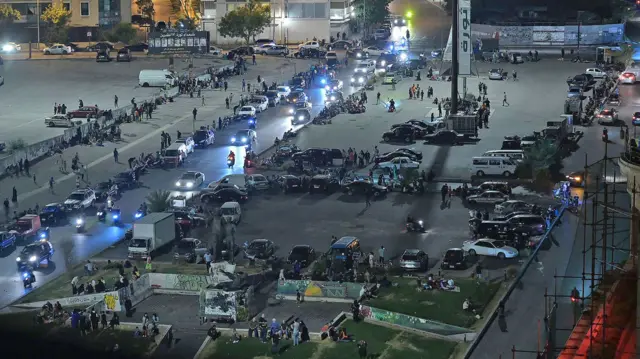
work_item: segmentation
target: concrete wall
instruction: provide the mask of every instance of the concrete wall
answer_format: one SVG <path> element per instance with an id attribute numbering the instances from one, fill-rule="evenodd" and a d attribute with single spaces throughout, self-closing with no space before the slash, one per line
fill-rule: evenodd
<path id="1" fill-rule="evenodd" d="M 358 283 L 340 282 L 328 282 L 305 280 L 278 280 L 277 294 L 287 296 L 296 296 L 296 291 L 299 290 L 306 297 L 319 298 L 359 299 L 359 294 L 363 284 Z"/>
<path id="2" fill-rule="evenodd" d="M 421 331 L 433 333 L 444 336 L 471 333 L 471 329 L 464 328 L 424 319 L 371 307 L 362 305 L 360 308 L 360 315 L 364 318 L 381 322 L 392 325 L 395 325 Z"/>
<path id="3" fill-rule="evenodd" d="M 623 41 L 624 33 L 624 24 L 596 25 L 587 25 L 578 27 L 577 25 L 565 26 L 497 26 L 481 24 L 472 24 L 472 38 L 475 40 L 482 38 L 499 38 L 499 44 L 502 46 L 577 46 L 579 35 L 581 45 L 603 45 L 617 43 Z"/>
<path id="4" fill-rule="evenodd" d="M 25 308 L 40 308 L 48 302 L 52 304 L 59 302 L 63 307 L 85 305 L 89 306 L 97 302 L 103 301 L 104 305 L 102 310 L 109 311 L 114 311 L 118 312 L 123 310 L 120 301 L 120 294 L 115 290 L 114 292 L 109 292 L 86 295 L 63 298 L 53 299 L 46 301 L 42 301 L 27 303 L 23 303 L 15 305 L 16 307 Z"/>

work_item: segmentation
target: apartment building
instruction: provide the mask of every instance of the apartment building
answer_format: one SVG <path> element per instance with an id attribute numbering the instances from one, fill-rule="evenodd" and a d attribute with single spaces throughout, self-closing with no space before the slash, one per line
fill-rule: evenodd
<path id="1" fill-rule="evenodd" d="M 13 36 L 26 36 L 30 39 L 21 39 L 16 41 L 34 41 L 33 36 L 34 31 L 24 31 L 20 35 L 20 29 L 36 29 L 39 15 L 43 13 L 47 7 L 53 3 L 62 2 L 67 9 L 71 10 L 72 14 L 70 21 L 70 37 L 76 37 L 76 34 L 83 34 L 86 38 L 88 33 L 97 34 L 97 31 L 90 31 L 99 27 L 110 27 L 122 22 L 131 22 L 131 0 L 40 0 L 36 1 L 32 0 L 0 0 L 0 4 L 7 4 L 17 10 L 22 14 L 22 18 L 13 24 L 11 33 L 16 34 Z M 73 41 L 90 40 L 81 38 L 72 38 Z M 41 28 L 45 25 L 41 22 Z"/>
<path id="2" fill-rule="evenodd" d="M 272 22 L 258 38 L 268 38 L 280 43 L 298 43 L 315 38 L 329 40 L 331 34 L 335 36 L 339 32 L 348 32 L 349 22 L 352 10 L 350 0 L 342 1 L 320 0 L 272 0 L 263 2 L 271 7 Z M 212 42 L 220 44 L 241 44 L 244 40 L 233 38 L 225 38 L 219 35 L 216 20 L 238 7 L 245 4 L 245 0 L 203 0 L 203 30 L 210 32 Z"/>

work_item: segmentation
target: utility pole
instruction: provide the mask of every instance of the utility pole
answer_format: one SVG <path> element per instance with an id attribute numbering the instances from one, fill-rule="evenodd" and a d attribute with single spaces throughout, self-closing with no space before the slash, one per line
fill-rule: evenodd
<path id="1" fill-rule="evenodd" d="M 459 24 L 459 0 L 453 0 L 452 5 L 452 50 L 451 73 L 452 78 L 451 85 L 451 107 L 450 114 L 456 114 L 458 107 L 458 84 L 459 62 L 459 36 L 458 32 Z"/>
<path id="2" fill-rule="evenodd" d="M 40 38 L 40 18 L 41 14 L 40 4 L 40 0 L 37 0 L 36 4 L 37 8 L 36 7 L 37 25 L 37 42 L 38 50 L 39 52 Z"/>
<path id="3" fill-rule="evenodd" d="M 580 51 L 581 33 L 581 22 L 578 23 L 577 41 L 577 48 L 578 56 L 580 55 Z"/>
<path id="4" fill-rule="evenodd" d="M 363 0 L 363 29 L 362 27 L 363 35 L 363 41 L 366 37 L 366 30 L 365 32 L 366 26 L 366 0 Z"/>

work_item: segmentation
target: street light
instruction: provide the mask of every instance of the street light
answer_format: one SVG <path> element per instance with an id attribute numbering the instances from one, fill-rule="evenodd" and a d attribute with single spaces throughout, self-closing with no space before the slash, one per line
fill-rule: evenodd
<path id="1" fill-rule="evenodd" d="M 283 18 L 281 24 L 282 22 L 284 41 L 283 39 L 283 43 L 285 46 L 288 42 L 288 27 L 290 23 L 290 19 L 288 18 Z"/>

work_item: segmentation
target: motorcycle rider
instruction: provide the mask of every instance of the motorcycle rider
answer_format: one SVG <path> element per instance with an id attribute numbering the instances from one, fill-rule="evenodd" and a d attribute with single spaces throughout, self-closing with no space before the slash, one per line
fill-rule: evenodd
<path id="1" fill-rule="evenodd" d="M 144 202 L 140 205 L 139 209 L 145 216 L 147 213 L 147 204 L 148 203 Z"/>
<path id="2" fill-rule="evenodd" d="M 114 201 L 111 195 L 108 195 L 106 203 L 107 203 L 107 210 L 111 211 L 115 206 L 114 205 Z"/>
<path id="3" fill-rule="evenodd" d="M 232 151 L 231 150 L 227 158 L 228 166 L 230 168 L 232 168 L 234 166 L 235 162 L 235 153 Z"/>

